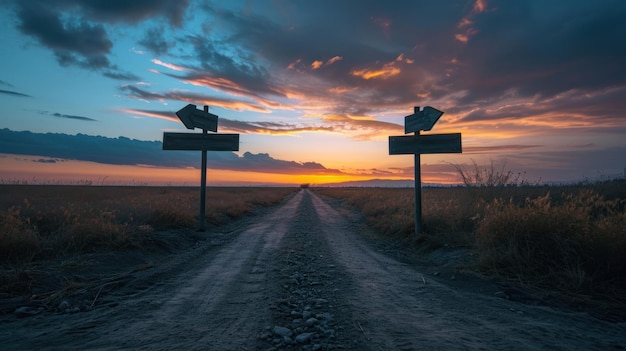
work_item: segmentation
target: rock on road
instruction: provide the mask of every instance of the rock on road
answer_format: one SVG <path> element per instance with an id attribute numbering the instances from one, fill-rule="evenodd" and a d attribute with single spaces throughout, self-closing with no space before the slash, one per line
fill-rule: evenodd
<path id="1" fill-rule="evenodd" d="M 227 242 L 215 247 L 206 242 L 171 265 L 169 269 L 160 271 L 107 297 L 92 311 L 74 314 L 46 314 L 27 318 L 1 320 L 0 344 L 4 350 L 275 350 L 283 349 L 436 350 L 617 350 L 626 348 L 626 325 L 601 321 L 586 314 L 544 306 L 525 305 L 501 298 L 492 293 L 460 288 L 446 278 L 428 273 L 426 265 L 402 263 L 377 251 L 358 233 L 363 226 L 347 217 L 306 188 L 239 231 Z"/>

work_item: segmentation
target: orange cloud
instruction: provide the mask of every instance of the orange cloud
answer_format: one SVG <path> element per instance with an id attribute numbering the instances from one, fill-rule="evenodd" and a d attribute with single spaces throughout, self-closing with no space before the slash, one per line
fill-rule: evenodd
<path id="1" fill-rule="evenodd" d="M 124 108 L 123 108 L 117 110 L 124 113 L 143 116 L 162 119 L 173 121 L 180 121 L 178 117 L 176 117 L 174 113 L 170 113 L 157 111 L 152 111 L 132 109 Z"/>
<path id="2" fill-rule="evenodd" d="M 384 64 L 382 68 L 376 69 L 369 69 L 367 68 L 359 70 L 353 70 L 351 73 L 352 75 L 360 77 L 367 80 L 372 79 L 386 79 L 397 75 L 401 73 L 401 69 L 397 65 L 398 63 L 413 64 L 415 60 L 408 58 L 407 59 L 403 53 L 402 53 L 393 61 Z"/>
<path id="3" fill-rule="evenodd" d="M 475 15 L 487 11 L 487 4 L 486 0 L 476 0 L 472 8 L 471 12 L 458 23 L 457 26 L 460 29 L 466 28 L 464 32 L 455 34 L 455 39 L 462 43 L 467 43 L 470 39 L 470 38 L 478 33 L 478 30 L 472 27 L 473 21 L 470 19 Z"/>
<path id="4" fill-rule="evenodd" d="M 323 62 L 318 60 L 314 61 L 311 65 L 311 68 L 314 70 L 316 70 L 320 68 L 323 64 Z"/>
<path id="5" fill-rule="evenodd" d="M 334 94 L 340 94 L 352 91 L 356 89 L 355 87 L 336 87 L 329 89 L 330 90 L 328 91 Z"/>
<path id="6" fill-rule="evenodd" d="M 333 64 L 334 63 L 343 59 L 343 57 L 339 56 L 334 56 L 334 57 L 328 60 L 326 64 L 329 65 Z"/>
<path id="7" fill-rule="evenodd" d="M 360 77 L 367 80 L 372 79 L 386 79 L 397 75 L 401 73 L 400 69 L 391 65 L 386 65 L 379 69 L 370 69 L 354 70 L 350 73 L 355 76 Z"/>
<path id="8" fill-rule="evenodd" d="M 473 11 L 476 13 L 480 13 L 485 11 L 486 9 L 486 0 L 476 0 L 475 4 L 474 2 Z"/>
<path id="9" fill-rule="evenodd" d="M 299 65 L 301 63 L 302 59 L 301 60 L 300 58 L 295 61 L 289 64 L 287 68 L 287 69 L 292 70 L 297 70 L 297 65 Z"/>

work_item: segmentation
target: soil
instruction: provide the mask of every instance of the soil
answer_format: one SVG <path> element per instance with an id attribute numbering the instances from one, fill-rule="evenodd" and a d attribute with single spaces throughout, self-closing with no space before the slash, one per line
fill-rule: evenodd
<path id="1" fill-rule="evenodd" d="M 558 301 L 558 297 L 526 292 L 459 269 L 471 256 L 459 250 L 443 249 L 433 253 L 428 260 L 405 254 L 406 250 L 375 239 L 360 216 L 305 189 L 290 197 L 278 207 L 259 211 L 256 215 L 203 233 L 186 230 L 160 233 L 154 236 L 151 250 L 85 255 L 47 263 L 41 271 L 54 272 L 47 283 L 33 288 L 37 294 L 25 298 L 0 300 L 0 345 L 5 350 L 331 350 L 337 349 L 364 350 L 619 350 L 626 348 L 626 323 L 618 320 L 610 321 Z"/>

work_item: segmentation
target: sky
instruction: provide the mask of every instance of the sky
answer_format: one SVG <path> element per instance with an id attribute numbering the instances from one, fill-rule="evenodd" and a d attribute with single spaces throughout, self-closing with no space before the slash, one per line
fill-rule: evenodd
<path id="1" fill-rule="evenodd" d="M 425 183 L 460 183 L 455 166 L 498 164 L 532 182 L 565 182 L 623 175 L 626 170 L 626 20 L 626 2 L 619 0 L 536 0 L 518 1 L 496 0 L 388 1 L 352 0 L 287 1 L 105 0 L 2 0 L 0 4 L 0 182 L 92 182 L 104 184 L 198 184 L 201 152 L 162 150 L 163 132 L 202 133 L 186 129 L 174 113 L 191 103 L 218 116 L 218 133 L 240 133 L 239 152 L 208 151 L 208 184 L 314 184 L 373 179 L 413 179 L 413 155 L 389 155 L 388 136 L 404 135 L 404 117 L 413 113 L 415 107 L 431 106 L 445 113 L 427 134 L 462 133 L 462 154 L 421 154 L 421 180 Z"/>

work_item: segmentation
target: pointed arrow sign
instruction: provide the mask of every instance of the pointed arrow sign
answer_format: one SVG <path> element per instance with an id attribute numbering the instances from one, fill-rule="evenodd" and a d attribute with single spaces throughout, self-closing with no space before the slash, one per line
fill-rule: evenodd
<path id="1" fill-rule="evenodd" d="M 196 105 L 189 104 L 182 109 L 175 113 L 183 123 L 187 129 L 191 129 L 198 128 L 215 132 L 217 132 L 217 126 L 218 116 L 201 110 L 197 110 Z"/>
<path id="2" fill-rule="evenodd" d="M 430 131 L 434 125 L 443 114 L 443 112 L 429 106 L 426 106 L 421 112 L 418 107 L 414 107 L 414 114 L 405 116 L 405 134 L 416 132 L 421 130 L 426 131 Z"/>

